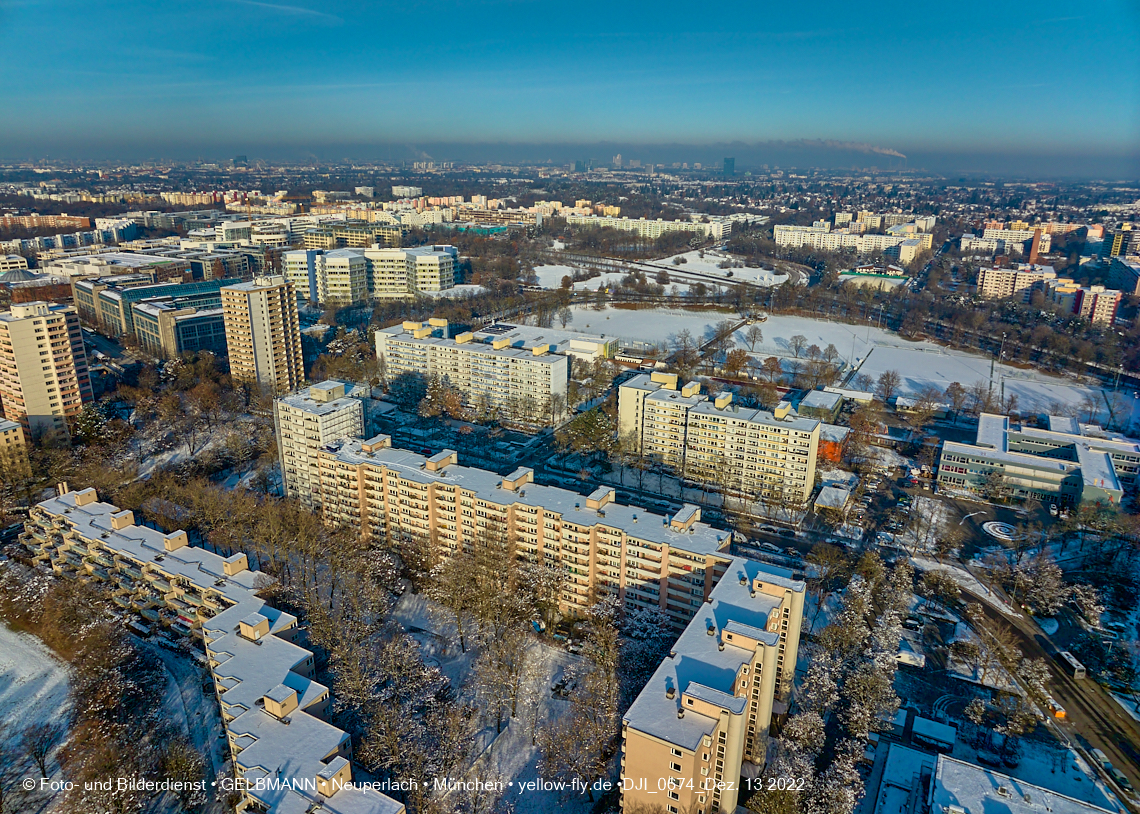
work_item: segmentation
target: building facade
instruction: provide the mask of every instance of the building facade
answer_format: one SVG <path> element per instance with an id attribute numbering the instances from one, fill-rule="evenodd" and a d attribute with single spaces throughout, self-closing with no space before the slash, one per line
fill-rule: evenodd
<path id="1" fill-rule="evenodd" d="M 330 380 L 310 386 L 296 393 L 276 399 L 274 403 L 274 420 L 286 496 L 296 498 L 311 508 L 320 507 L 321 497 L 318 458 L 318 449 L 336 441 L 362 437 L 365 429 L 362 398 L 368 395 L 364 387 L 355 388 L 344 383 Z"/>
<path id="2" fill-rule="evenodd" d="M 414 538 L 430 546 L 434 558 L 446 558 L 490 535 L 506 535 L 520 560 L 555 566 L 566 574 L 560 605 L 565 613 L 580 614 L 601 597 L 615 595 L 625 610 L 659 608 L 678 631 L 696 614 L 732 560 L 725 551 L 731 535 L 700 522 L 700 508 L 689 504 L 670 518 L 614 502 L 615 490 L 602 486 L 587 496 L 564 489 L 534 484 L 532 469 L 520 468 L 505 477 L 490 471 L 458 465 L 457 452 L 448 449 L 430 457 L 391 447 L 391 437 L 383 435 L 364 440 L 352 439 L 318 448 L 317 455 L 321 494 L 319 499 L 326 522 L 358 529 L 368 538 L 400 544 Z"/>
<path id="3" fill-rule="evenodd" d="M 734 405 L 730 393 L 717 394 L 711 402 L 695 381 L 679 388 L 676 374 L 653 373 L 636 376 L 618 387 L 619 433 L 639 452 L 670 467 L 687 479 L 716 484 L 727 492 L 759 498 L 775 498 L 804 506 L 813 490 L 821 421 L 796 415 L 785 402 L 771 412 Z"/>
<path id="4" fill-rule="evenodd" d="M 437 376 L 461 391 L 466 405 L 482 414 L 498 414 L 521 427 L 532 428 L 551 425 L 565 409 L 570 357 L 550 352 L 548 344 L 536 345 L 528 350 L 514 347 L 508 339 L 497 339 L 490 343 L 477 342 L 470 331 L 449 339 L 447 320 L 433 319 L 426 324 L 411 321 L 377 331 L 375 337 L 377 356 L 384 360 L 389 378 L 406 373 L 418 373 L 427 378 Z"/>
<path id="5" fill-rule="evenodd" d="M 136 627 L 136 633 L 159 627 L 203 641 L 237 779 L 245 779 L 238 810 L 282 814 L 318 810 L 359 814 L 400 814 L 405 807 L 382 794 L 352 786 L 351 744 L 348 734 L 326 721 L 331 701 L 328 688 L 315 681 L 314 654 L 294 642 L 299 631 L 296 618 L 269 605 L 257 593 L 272 580 L 249 568 L 245 553 L 225 557 L 188 544 L 186 531 L 163 532 L 135 524 L 133 513 L 99 501 L 94 488 L 70 493 L 62 483 L 59 495 L 34 507 L 19 540 L 34 562 L 48 566 L 61 577 L 83 580 L 105 589 L 118 607 L 138 614 L 148 627 Z M 271 777 L 292 782 L 257 784 L 258 779 Z"/>
<path id="6" fill-rule="evenodd" d="M 69 424 L 94 397 L 78 315 L 74 307 L 38 301 L 12 306 L 10 310 L 0 314 L 0 398 L 6 418 L 20 423 L 32 438 L 47 432 L 67 433 Z"/>
<path id="7" fill-rule="evenodd" d="M 1064 310 L 1095 323 L 1110 326 L 1115 324 L 1117 314 L 1123 295 L 1121 291 L 1109 289 L 1102 285 L 1080 286 L 1067 277 L 1046 281 L 1045 290 L 1047 299 Z"/>
<path id="8" fill-rule="evenodd" d="M 583 227 L 611 228 L 635 233 L 644 238 L 656 239 L 669 232 L 679 231 L 692 233 L 705 238 L 722 239 L 732 227 L 720 222 L 705 223 L 689 221 L 667 221 L 662 219 L 650 220 L 644 218 L 636 219 L 625 217 L 613 217 L 589 215 L 568 215 L 566 219 L 569 225 Z"/>
<path id="9" fill-rule="evenodd" d="M 806 584 L 781 570 L 739 557 L 730 563 L 724 575 L 627 712 L 622 721 L 623 747 L 620 766 L 623 783 L 622 808 L 628 812 L 637 806 L 660 807 L 671 814 L 730 812 L 736 811 L 743 762 L 764 763 L 772 714 L 786 711 L 797 656 Z"/>
<path id="10" fill-rule="evenodd" d="M 1125 489 L 1135 490 L 1140 469 L 1140 442 L 1105 432 L 1092 425 L 1083 425 L 1068 417 L 1050 416 L 1048 430 L 1015 425 L 1005 416 L 983 414 L 980 418 L 976 443 L 944 442 L 937 475 L 939 489 L 987 495 L 991 497 L 1010 497 L 1068 506 L 1090 503 L 1107 507 L 1118 507 Z"/>
<path id="11" fill-rule="evenodd" d="M 1109 270 L 1109 283 L 1114 289 L 1118 289 L 1127 295 L 1140 296 L 1140 258 L 1134 257 L 1128 258 L 1116 257 L 1112 260 Z"/>
<path id="12" fill-rule="evenodd" d="M 981 297 L 988 299 L 1017 297 L 1027 303 L 1033 291 L 1044 290 L 1046 284 L 1057 279 L 1054 267 L 1025 264 L 1020 264 L 1014 267 L 983 268 L 978 271 L 977 294 Z"/>
<path id="13" fill-rule="evenodd" d="M 231 374 L 235 380 L 253 383 L 270 392 L 287 392 L 298 388 L 304 380 L 303 360 L 296 293 L 292 284 L 282 274 L 255 278 L 250 282 L 223 286 L 220 291 Z"/>
<path id="14" fill-rule="evenodd" d="M 171 297 L 150 299 L 134 304 L 133 311 L 135 337 L 144 351 L 160 358 L 176 358 L 201 351 L 207 351 L 224 355 L 227 351 L 224 317 L 218 293 L 218 305 L 211 307 L 180 304 L 177 299 Z"/>
<path id="15" fill-rule="evenodd" d="M 932 248 L 932 234 L 919 231 L 913 233 L 887 234 L 863 234 L 851 229 L 832 230 L 828 222 L 822 221 L 812 226 L 776 225 L 773 229 L 773 237 L 777 245 L 795 248 L 806 247 L 830 251 L 853 250 L 857 253 L 864 254 L 876 251 L 892 254 L 901 258 L 903 254 L 912 259 L 920 252 Z M 907 247 L 901 248 L 905 242 Z"/>
<path id="16" fill-rule="evenodd" d="M 236 283 L 236 279 L 207 280 L 199 282 L 151 284 L 148 275 L 131 274 L 112 277 L 82 279 L 71 282 L 74 300 L 81 319 L 116 337 L 136 335 L 135 305 L 144 301 L 167 301 L 177 308 L 207 309 L 221 307 L 221 290 L 224 286 Z"/>
<path id="17" fill-rule="evenodd" d="M 451 245 L 433 245 L 408 249 L 388 248 L 372 248 L 363 250 L 367 265 L 368 289 L 371 295 L 378 299 L 409 299 L 421 293 L 432 293 L 444 291 L 454 287 L 458 262 L 458 250 Z"/>

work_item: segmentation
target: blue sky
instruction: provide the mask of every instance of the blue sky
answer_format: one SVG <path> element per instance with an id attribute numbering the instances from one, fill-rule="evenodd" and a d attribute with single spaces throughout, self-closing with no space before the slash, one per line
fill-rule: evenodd
<path id="1" fill-rule="evenodd" d="M 193 152 L 320 151 L 328 145 L 482 142 L 650 144 L 815 139 L 865 143 L 915 155 L 1031 155 L 1135 160 L 1140 135 L 1140 5 L 1133 0 L 932 3 L 764 2 L 557 3 L 516 0 L 357 2 L 302 0 L 185 0 L 81 2 L 74 0 L 0 0 L 0 100 L 7 124 L 0 129 L 0 156 L 157 156 Z"/>

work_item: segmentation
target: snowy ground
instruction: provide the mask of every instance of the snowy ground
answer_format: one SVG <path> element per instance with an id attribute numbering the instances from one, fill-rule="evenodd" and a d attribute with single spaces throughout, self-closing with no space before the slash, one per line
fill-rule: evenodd
<path id="1" fill-rule="evenodd" d="M 935 560 L 921 557 L 912 557 L 911 561 L 917 570 L 924 571 L 940 570 L 949 574 L 965 590 L 984 600 L 988 604 L 1007 615 L 1020 616 L 999 596 L 982 583 L 977 577 L 961 566 L 947 562 L 940 563 Z"/>
<path id="2" fill-rule="evenodd" d="M 16 733 L 26 727 L 43 722 L 66 722 L 69 706 L 68 667 L 59 661 L 41 641 L 32 635 L 16 632 L 0 624 L 0 721 L 9 732 Z"/>
<path id="3" fill-rule="evenodd" d="M 532 743 L 532 734 L 528 721 L 511 719 L 503 731 L 496 736 L 493 726 L 480 732 L 476 740 L 477 753 L 469 775 L 483 779 L 500 778 L 515 785 L 509 787 L 505 798 L 514 802 L 517 814 L 540 814 L 556 811 L 586 814 L 593 807 L 586 797 L 560 801 L 554 792 L 530 791 L 520 795 L 518 784 L 541 778 L 538 768 L 539 753 Z M 453 688 L 462 695 L 467 691 L 464 686 L 478 653 L 471 647 L 464 653 L 458 643 L 454 624 L 447 613 L 425 597 L 408 592 L 401 597 L 392 614 L 419 643 L 426 662 L 438 666 L 451 681 Z M 553 695 L 550 688 L 579 657 L 534 637 L 529 644 L 531 657 L 540 665 L 540 722 L 549 721 L 564 713 L 570 704 L 567 700 Z"/>
<path id="4" fill-rule="evenodd" d="M 723 278 L 727 285 L 739 280 L 743 280 L 766 286 L 779 285 L 787 280 L 787 274 L 770 269 L 742 267 L 719 268 L 719 264 L 726 259 L 735 264 L 741 262 L 739 258 L 720 252 L 705 250 L 703 259 L 698 249 L 658 261 L 653 261 L 649 264 L 667 271 L 672 270 L 680 272 L 693 272 Z M 686 262 L 679 265 L 673 265 L 676 257 L 684 258 Z"/>
<path id="5" fill-rule="evenodd" d="M 990 382 L 990 361 L 987 357 L 944 348 L 924 342 L 909 348 L 880 346 L 873 349 L 858 371 L 876 379 L 886 370 L 898 370 L 902 378 L 900 389 L 903 394 L 913 394 L 931 385 L 941 390 L 954 381 L 966 388 L 977 381 Z M 1004 365 L 995 365 L 993 381 L 994 393 L 999 394 L 1003 385 L 1006 396 L 1018 396 L 1018 408 L 1021 412 L 1052 413 L 1079 406 L 1087 396 L 1097 401 L 1104 419 L 1105 404 L 1101 389 L 1078 384 L 1075 381 L 1030 370 L 1025 370 Z"/>
<path id="6" fill-rule="evenodd" d="M 194 747 L 207 761 L 205 772 L 207 780 L 219 776 L 228 759 L 226 743 L 220 736 L 224 733 L 218 704 L 213 693 L 203 693 L 202 686 L 208 677 L 208 671 L 196 664 L 189 652 L 158 647 L 136 638 L 136 643 L 152 652 L 163 664 L 166 677 L 165 697 L 163 707 L 166 717 L 187 736 Z M 212 799 L 202 810 L 208 814 L 223 814 L 225 807 L 220 801 Z M 173 795 L 167 795 L 171 813 L 178 810 L 179 806 Z"/>
<path id="7" fill-rule="evenodd" d="M 70 709 L 68 667 L 56 658 L 39 639 L 31 635 L 14 631 L 0 624 L 0 723 L 1 731 L 14 741 L 25 728 L 42 723 L 66 726 Z M 23 814 L 30 814 L 52 810 L 55 795 L 37 791 L 28 794 L 14 787 L 6 790 L 5 803 Z M 38 777 L 38 771 L 29 760 L 18 767 L 17 775 L 23 777 Z M 49 757 L 48 767 L 53 780 L 58 780 L 59 768 L 54 755 Z"/>
<path id="8" fill-rule="evenodd" d="M 989 382 L 990 359 L 986 356 L 948 349 L 929 341 L 909 342 L 887 330 L 803 317 L 773 315 L 759 325 L 764 337 L 749 353 L 761 359 L 771 356 L 792 359 L 791 337 L 800 335 L 823 350 L 833 344 L 843 360 L 875 379 L 885 370 L 897 370 L 902 377 L 901 392 L 913 394 L 930 385 L 942 389 L 955 380 L 965 388 L 978 381 Z M 718 312 L 703 313 L 673 309 L 628 310 L 608 308 L 600 312 L 584 306 L 574 306 L 574 320 L 569 329 L 585 332 L 603 331 L 629 342 L 664 343 L 686 328 L 695 338 L 708 336 L 718 321 L 735 318 L 734 314 Z M 1004 381 L 1005 395 L 1017 394 L 1021 411 L 1046 411 L 1077 406 L 1090 395 L 1104 408 L 1103 391 L 1065 378 L 997 364 L 994 375 L 994 392 L 998 393 Z M 734 337 L 739 348 L 749 349 L 742 328 Z M 1106 410 L 1102 409 L 1101 421 L 1106 417 Z"/>

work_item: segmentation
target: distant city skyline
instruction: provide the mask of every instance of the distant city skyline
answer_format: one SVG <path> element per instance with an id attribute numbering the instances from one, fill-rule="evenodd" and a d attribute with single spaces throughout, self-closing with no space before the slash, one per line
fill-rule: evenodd
<path id="1" fill-rule="evenodd" d="M 1029 8 L 977 2 L 931 7 L 891 2 L 860 10 L 831 0 L 813 5 L 724 3 L 715 8 L 668 2 L 646 9 L 627 4 L 585 3 L 569 9 L 514 0 L 377 7 L 344 2 L 205 0 L 194 7 L 123 0 L 92 9 L 71 0 L 0 0 L 1 102 L 10 119 L 0 135 L 0 159 L 217 159 L 239 154 L 270 160 L 408 159 L 565 162 L 579 157 L 608 162 L 615 152 L 646 162 L 700 161 L 719 165 L 725 155 L 735 155 L 738 173 L 762 163 L 884 168 L 906 166 L 934 171 L 1132 178 L 1140 171 L 1140 9 L 1131 0 L 1096 0 L 1078 5 L 1046 0 Z"/>

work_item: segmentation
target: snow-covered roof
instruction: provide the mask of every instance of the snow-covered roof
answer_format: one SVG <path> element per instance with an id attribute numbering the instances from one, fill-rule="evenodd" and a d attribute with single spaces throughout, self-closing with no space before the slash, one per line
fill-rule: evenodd
<path id="1" fill-rule="evenodd" d="M 941 755 L 937 761 L 930 797 L 933 809 L 964 814 L 1039 814 L 1046 811 L 1056 814 L 1112 814 L 1107 809 L 1063 795 L 993 770 Z"/>
<path id="2" fill-rule="evenodd" d="M 830 411 L 836 408 L 844 397 L 839 393 L 816 390 L 812 390 L 804 396 L 799 405 L 799 409 L 809 408 L 822 409 Z"/>
<path id="3" fill-rule="evenodd" d="M 203 622 L 202 628 L 212 671 L 226 712 L 235 717 L 224 724 L 241 751 L 237 761 L 248 780 L 272 776 L 277 782 L 263 787 L 252 783 L 247 792 L 277 814 L 305 814 L 318 802 L 328 814 L 394 814 L 403 810 L 403 805 L 382 794 L 349 785 L 324 798 L 310 783 L 331 768 L 339 753 L 350 754 L 348 734 L 304 710 L 327 700 L 329 689 L 306 677 L 311 672 L 312 652 L 287 640 L 296 630 L 296 618 L 265 603 L 256 593 L 268 577 L 247 569 L 226 577 L 223 571 L 227 558 L 187 544 L 168 551 L 165 543 L 184 533 L 166 534 L 130 523 L 116 530 L 113 526 L 133 519 L 113 505 L 94 500 L 92 489 L 64 494 L 38 504 L 37 509 L 64 520 L 82 539 L 139 564 L 149 564 L 167 576 L 186 578 L 202 591 L 221 593 L 232 606 Z M 259 698 L 286 700 L 295 690 L 300 706 L 285 718 L 277 719 L 257 704 Z M 240 635 L 240 622 L 254 627 L 268 621 L 270 634 L 253 641 Z"/>
<path id="4" fill-rule="evenodd" d="M 779 646 L 779 633 L 768 631 L 769 614 L 781 606 L 780 597 L 751 589 L 756 577 L 796 593 L 804 590 L 804 582 L 790 578 L 788 571 L 743 558 L 733 558 L 725 574 L 676 642 L 669 656 L 663 660 L 625 715 L 624 722 L 626 726 L 689 750 L 695 749 L 703 737 L 714 730 L 718 720 L 687 708 L 684 717 L 678 718 L 684 696 L 689 695 L 729 709 L 740 710 L 747 699 L 735 697 L 733 690 L 739 668 L 752 661 L 756 648 L 737 646 L 737 634 L 744 635 L 746 642 L 756 638 L 766 646 Z"/>
<path id="5" fill-rule="evenodd" d="M 561 488 L 529 483 L 515 490 L 503 487 L 504 478 L 492 471 L 452 464 L 434 471 L 427 468 L 428 457 L 406 450 L 387 446 L 365 453 L 362 446 L 369 442 L 351 438 L 324 448 L 340 462 L 381 467 L 393 471 L 402 478 L 425 485 L 443 484 L 471 491 L 477 498 L 505 506 L 516 504 L 542 508 L 545 512 L 561 515 L 561 521 L 587 527 L 598 525 L 624 532 L 631 539 L 660 544 L 697 554 L 715 554 L 728 545 L 731 533 L 715 529 L 697 520 L 686 530 L 675 529 L 669 520 L 686 519 L 698 510 L 686 504 L 674 519 L 637 507 L 609 501 L 600 509 L 587 508 L 587 495 Z"/>

